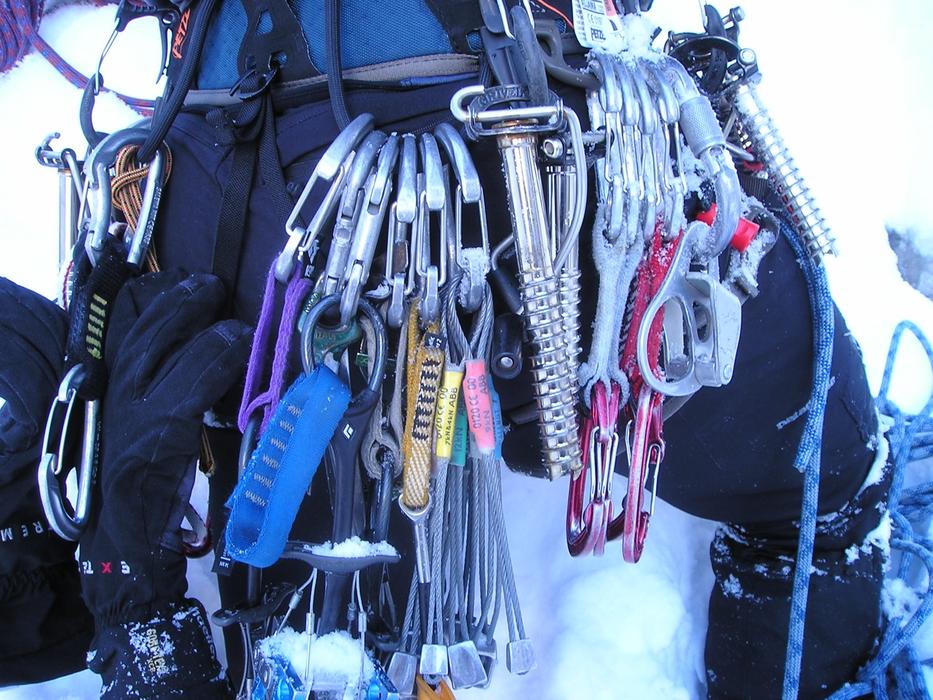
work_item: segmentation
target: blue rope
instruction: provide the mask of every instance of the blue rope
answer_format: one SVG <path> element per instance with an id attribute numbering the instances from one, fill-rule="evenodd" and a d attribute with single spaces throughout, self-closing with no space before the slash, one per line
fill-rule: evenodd
<path id="1" fill-rule="evenodd" d="M 917 561 L 925 569 L 928 581 L 933 581 L 933 541 L 916 533 L 912 523 L 923 519 L 933 513 L 933 482 L 905 489 L 903 485 L 909 463 L 933 456 L 933 392 L 919 414 L 905 414 L 888 397 L 893 369 L 902 336 L 907 331 L 914 335 L 924 349 L 933 369 L 933 346 L 916 325 L 905 320 L 895 328 L 877 401 L 879 411 L 893 419 L 894 423 L 887 436 L 891 446 L 892 482 L 889 498 L 889 511 L 892 521 L 891 547 L 902 554 L 895 576 L 907 582 Z M 930 698 L 922 672 L 921 662 L 911 644 L 912 637 L 933 612 L 933 587 L 928 583 L 917 610 L 902 624 L 893 620 L 887 624 L 875 656 L 859 673 L 856 682 L 845 686 L 831 696 L 831 700 L 845 700 L 872 693 L 881 700 L 888 697 L 889 676 L 899 696 L 907 698 Z"/>
<path id="2" fill-rule="evenodd" d="M 784 700 L 793 700 L 799 695 L 807 601 L 817 519 L 823 421 L 830 382 L 834 331 L 834 312 L 825 271 L 814 263 L 790 226 L 782 222 L 781 231 L 792 247 L 803 270 L 811 306 L 814 363 L 811 395 L 807 405 L 807 418 L 793 465 L 804 474 L 803 498 L 793 586 L 782 696 Z M 877 402 L 880 411 L 894 419 L 895 424 L 888 434 L 894 468 L 889 499 L 893 530 L 891 547 L 902 552 L 897 577 L 906 580 L 916 559 L 926 569 L 928 581 L 933 581 L 933 542 L 916 534 L 909 521 L 933 513 L 933 483 L 902 490 L 906 468 L 910 462 L 933 456 L 933 393 L 920 415 L 905 415 L 888 397 L 893 368 L 902 335 L 907 329 L 921 342 L 933 368 L 933 347 L 915 324 L 905 321 L 898 325 L 893 337 Z M 895 686 L 904 697 L 929 698 L 919 660 L 910 644 L 912 637 L 933 611 L 933 585 L 929 585 L 918 608 L 903 625 L 888 625 L 873 659 L 861 670 L 855 683 L 848 684 L 831 696 L 832 700 L 843 700 L 873 693 L 880 700 L 888 698 L 886 674 L 891 667 Z"/>
<path id="3" fill-rule="evenodd" d="M 803 270 L 810 302 L 813 333 L 813 374 L 811 395 L 807 405 L 807 417 L 793 465 L 804 474 L 803 499 L 793 586 L 782 696 L 784 700 L 794 700 L 799 692 L 808 592 L 814 548 L 818 503 L 823 421 L 830 382 L 834 331 L 834 310 L 824 270 L 815 264 L 792 228 L 782 221 L 781 231 L 792 247 Z"/>

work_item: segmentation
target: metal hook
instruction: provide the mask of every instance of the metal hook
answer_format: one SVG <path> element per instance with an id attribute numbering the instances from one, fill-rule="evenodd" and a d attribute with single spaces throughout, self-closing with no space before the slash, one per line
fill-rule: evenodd
<path id="1" fill-rule="evenodd" d="M 399 137 L 393 133 L 386 140 L 379 153 L 376 167 L 367 180 L 361 209 L 349 252 L 340 307 L 341 322 L 346 325 L 356 313 L 357 306 L 362 296 L 363 287 L 368 279 L 380 233 L 387 209 L 392 187 L 392 174 L 399 152 Z"/>
<path id="2" fill-rule="evenodd" d="M 379 312 L 364 298 L 359 298 L 358 309 L 370 323 L 373 330 L 372 338 L 375 346 L 367 351 L 372 359 L 366 390 L 376 393 L 383 382 L 388 353 L 385 325 Z M 317 327 L 325 314 L 341 304 L 341 295 L 334 294 L 320 299 L 309 311 L 301 331 L 300 341 L 302 365 L 306 374 L 313 372 L 316 366 L 314 350 L 314 338 Z"/>
<path id="3" fill-rule="evenodd" d="M 93 483 L 95 479 L 99 408 L 99 401 L 89 401 L 85 403 L 84 428 L 80 465 L 78 469 L 78 490 L 73 509 L 67 499 L 65 482 L 71 469 L 64 467 L 68 442 L 68 435 L 78 390 L 86 375 L 82 367 L 78 364 L 66 374 L 59 387 L 58 393 L 50 409 L 43 440 L 42 457 L 38 470 L 38 483 L 41 503 L 50 526 L 62 538 L 71 541 L 77 541 L 87 524 L 90 514 Z M 57 437 L 58 445 L 54 445 Z"/>
<path id="4" fill-rule="evenodd" d="M 708 227 L 701 222 L 692 222 L 677 247 L 669 269 L 656 294 L 646 309 L 637 334 L 637 356 L 639 369 L 646 384 L 658 393 L 669 396 L 684 396 L 695 392 L 703 386 L 721 386 L 731 381 L 741 326 L 741 305 L 738 298 L 707 272 L 690 271 L 693 253 L 705 236 Z M 649 338 L 654 319 L 665 308 L 665 337 L 669 339 L 683 338 L 687 344 L 680 356 L 668 356 L 664 377 L 655 376 L 648 353 Z"/>
<path id="5" fill-rule="evenodd" d="M 285 228 L 288 239 L 277 259 L 275 274 L 278 282 L 287 283 L 299 257 L 308 253 L 323 227 L 324 223 L 335 207 L 355 155 L 354 150 L 367 133 L 372 130 L 375 120 L 372 114 L 364 113 L 355 118 L 335 139 L 327 149 L 315 167 L 286 222 Z M 318 179 L 332 183 L 307 227 L 303 227 L 297 223 L 302 211 Z"/>
<path id="6" fill-rule="evenodd" d="M 587 442 L 585 469 L 589 470 L 589 501 L 584 507 L 583 496 L 585 478 L 582 473 L 572 477 L 568 499 L 566 527 L 568 550 L 573 557 L 593 553 L 600 557 L 603 553 L 612 516 L 611 492 L 613 476 L 618 453 L 619 439 L 616 425 L 618 420 L 620 396 L 620 387 L 613 383 L 609 391 L 601 381 L 594 386 L 592 400 L 592 412 L 585 425 L 583 440 Z"/>
<path id="7" fill-rule="evenodd" d="M 608 539 L 613 540 L 621 536 L 623 541 L 623 559 L 630 563 L 636 563 L 642 554 L 650 518 L 653 512 L 657 489 L 657 482 L 660 466 L 664 453 L 664 442 L 662 436 L 663 414 L 663 395 L 653 391 L 649 386 L 643 385 L 639 393 L 634 417 L 627 427 L 627 438 L 631 435 L 631 442 L 626 441 L 629 452 L 629 481 L 626 496 L 621 513 L 608 524 Z M 653 466 L 653 488 L 648 510 L 644 508 L 644 493 Z"/>
<path id="8" fill-rule="evenodd" d="M 96 263 L 109 231 L 112 218 L 111 170 L 121 149 L 129 145 L 142 145 L 148 134 L 148 129 L 141 127 L 132 127 L 114 132 L 105 137 L 93 150 L 85 163 L 85 186 L 87 190 L 85 202 L 87 220 L 86 229 L 85 250 L 92 264 Z"/>
<path id="9" fill-rule="evenodd" d="M 366 181 L 372 171 L 377 155 L 387 137 L 382 131 L 372 131 L 363 140 L 356 152 L 349 170 L 334 229 L 332 240 L 323 274 L 322 295 L 326 296 L 338 292 L 344 279 L 354 231 L 356 227 L 365 196 Z"/>
<path id="10" fill-rule="evenodd" d="M 462 237 L 463 225 L 463 204 L 476 204 L 478 211 L 482 253 L 488 262 L 490 257 L 490 246 L 484 194 L 478 173 L 465 143 L 457 130 L 451 124 L 444 122 L 435 129 L 435 135 L 447 154 L 457 181 L 455 212 L 455 235 L 454 240 L 456 261 L 461 271 L 469 270 L 469 264 L 465 257 Z M 482 298 L 482 289 L 478 293 Z"/>
<path id="11" fill-rule="evenodd" d="M 390 287 L 387 321 L 391 327 L 398 328 L 402 325 L 405 313 L 405 298 L 413 293 L 415 285 L 411 262 L 414 246 L 414 240 L 410 246 L 408 238 L 418 214 L 418 155 L 417 136 L 407 132 L 401 138 L 396 198 L 390 208 L 388 237 L 387 237 L 385 277 Z"/>
<path id="12" fill-rule="evenodd" d="M 162 194 L 165 156 L 164 146 L 157 150 L 149 164 L 143 191 L 141 205 L 136 227 L 129 246 L 127 256 L 127 264 L 139 268 L 147 253 L 151 240 Z"/>
<path id="13" fill-rule="evenodd" d="M 423 168 L 423 175 L 419 180 L 420 191 L 418 216 L 415 227 L 413 252 L 415 277 L 420 280 L 421 296 L 421 315 L 424 320 L 436 320 L 440 313 L 439 289 L 447 282 L 447 245 L 449 206 L 448 193 L 444 180 L 443 167 L 435 137 L 429 133 L 423 133 L 419 142 L 419 147 Z M 432 261 L 431 228 L 432 214 L 438 214 L 438 233 L 439 252 L 436 264 Z"/>

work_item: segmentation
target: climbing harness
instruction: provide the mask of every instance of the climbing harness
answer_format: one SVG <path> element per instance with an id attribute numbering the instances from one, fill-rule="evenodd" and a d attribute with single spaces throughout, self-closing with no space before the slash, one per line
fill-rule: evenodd
<path id="1" fill-rule="evenodd" d="M 267 274 L 237 420 L 242 440 L 217 566 L 246 565 L 246 599 L 214 614 L 215 623 L 240 630 L 245 658 L 239 698 L 299 698 L 329 692 L 345 698 L 453 697 L 453 690 L 488 686 L 500 657 L 495 635 L 500 618 L 508 634 L 504 666 L 514 674 L 529 673 L 537 658 L 522 616 L 502 499 L 503 442 L 511 427 L 536 422 L 541 456 L 520 469 L 552 480 L 569 476 L 565 539 L 571 556 L 602 555 L 609 541 L 620 540 L 625 562 L 640 560 L 659 489 L 665 449 L 664 420 L 700 389 L 728 384 L 736 362 L 743 301 L 757 293 L 757 267 L 782 228 L 803 261 L 818 323 L 813 407 L 826 399 L 831 314 L 818 259 L 832 250 L 832 238 L 758 94 L 755 55 L 737 45 L 737 13 L 721 18 L 709 7 L 705 34 L 672 34 L 661 52 L 636 15 L 652 3 L 623 2 L 624 12 L 579 2 L 561 29 L 544 3 L 481 0 L 453 41 L 464 52 L 479 40 L 483 53 L 440 76 L 407 55 L 405 65 L 380 65 L 378 74 L 402 88 L 422 80 L 450 103 L 447 117 L 402 119 L 375 109 L 352 116 L 344 96 L 338 2 L 325 5 L 328 76 L 315 75 L 296 15 L 281 1 L 261 12 L 247 3 L 247 34 L 236 61 L 239 78 L 228 96 L 212 95 L 207 120 L 234 133 L 230 182 L 223 189 L 213 266 L 237 261 L 247 223 L 225 224 L 257 215 L 251 195 L 256 158 L 262 157 L 261 185 L 277 209 L 275 255 L 258 263 Z M 101 398 L 107 381 L 102 360 L 107 308 L 129 275 L 158 268 L 151 237 L 173 155 L 162 142 L 194 82 L 215 2 L 202 0 L 188 7 L 121 5 L 116 35 L 131 13 L 157 15 L 171 51 L 166 91 L 149 121 L 107 136 L 93 129 L 93 101 L 103 84 L 99 69 L 87 86 L 81 123 L 92 149 L 83 164 L 74 152 L 42 143 L 36 157 L 61 174 L 60 258 L 75 250 L 67 293 L 72 320 L 65 375 L 49 415 L 39 476 L 41 499 L 51 525 L 62 537 L 77 539 L 91 512 Z M 798 682 L 818 475 L 820 410 L 810 410 L 796 461 L 807 481 L 784 692 L 791 698 Z M 338 132 L 332 141 L 311 143 L 303 152 L 323 155 L 291 162 L 286 187 L 275 123 L 281 111 L 326 88 Z M 312 649 L 326 640 L 349 644 L 360 660 L 357 677 L 330 682 Z M 328 542 L 308 542 L 301 509 L 326 481 L 332 518 Z M 777 189 L 794 233 L 742 190 L 752 166 Z M 859 682 L 879 692 L 878 669 L 903 652 L 903 638 L 891 632 Z M 485 148 L 501 158 L 501 192 L 492 192 L 471 154 Z M 406 599 L 390 583 L 390 572 L 408 550 L 415 561 Z M 282 560 L 310 570 L 305 578 L 281 584 L 268 570 Z M 592 167 L 596 209 L 588 248 L 582 235 Z M 507 206 L 511 230 L 496 230 L 486 204 L 495 201 Z M 192 510 L 190 550 L 206 549 L 206 526 Z M 76 504 L 65 498 L 64 480 L 76 454 L 79 462 Z M 629 471 L 624 497 L 613 503 L 613 479 L 625 462 Z M 929 564 L 924 541 L 904 535 L 904 549 Z M 298 657 L 277 646 L 294 634 L 305 646 Z M 585 119 L 574 110 L 566 86 L 585 101 Z M 240 269 L 221 274 L 233 298 Z M 303 633 L 286 628 L 301 608 Z M 906 492 L 903 503 L 926 499 L 926 492 Z M 201 466 L 210 473 L 214 458 L 204 449 Z M 573 56 L 571 29 L 586 52 Z M 596 302 L 590 319 L 580 297 Z M 512 400 L 519 384 L 531 394 Z"/>

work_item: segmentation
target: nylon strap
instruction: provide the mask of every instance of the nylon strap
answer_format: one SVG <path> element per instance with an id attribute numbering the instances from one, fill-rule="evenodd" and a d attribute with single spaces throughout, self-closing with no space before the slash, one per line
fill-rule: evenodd
<path id="1" fill-rule="evenodd" d="M 263 375 L 270 337 L 276 289 L 274 262 L 268 274 L 265 293 L 248 365 L 243 396 L 238 417 L 238 428 L 244 433 L 249 420 L 255 411 L 261 408 L 263 412 L 262 430 L 264 430 L 282 394 L 289 355 L 295 335 L 296 324 L 302 301 L 306 298 L 312 287 L 311 281 L 303 277 L 295 276 L 291 279 L 285 291 L 284 304 L 277 334 L 268 389 L 260 394 L 259 387 Z"/>
<path id="2" fill-rule="evenodd" d="M 163 95 L 157 100 L 150 127 L 150 133 L 138 154 L 140 162 L 149 162 L 157 150 L 164 142 L 167 134 L 184 103 L 185 98 L 194 83 L 208 31 L 209 24 L 215 8 L 219 6 L 218 0 L 198 0 L 189 5 L 183 12 L 180 18 L 179 25 L 175 30 L 171 52 L 173 60 L 169 64 L 168 77 Z"/>
<path id="3" fill-rule="evenodd" d="M 226 529 L 227 554 L 239 561 L 258 567 L 270 566 L 278 560 L 284 549 L 289 532 L 305 494 L 342 417 L 346 411 L 351 397 L 349 388 L 327 367 L 319 364 L 312 373 L 300 376 L 278 404 L 269 424 L 228 502 L 230 513 Z"/>
<path id="4" fill-rule="evenodd" d="M 232 164 L 229 176 L 224 186 L 216 226 L 211 265 L 211 271 L 223 281 L 231 306 L 235 297 L 236 284 L 246 223 L 257 155 L 256 143 L 249 141 L 239 141 L 234 147 Z"/>
<path id="5" fill-rule="evenodd" d="M 101 399 L 106 388 L 107 370 L 104 358 L 106 333 L 111 305 L 130 274 L 123 245 L 116 237 L 107 235 L 96 267 L 89 270 L 83 269 L 79 274 L 75 293 L 70 305 L 70 322 L 66 356 L 66 370 L 80 364 L 84 367 L 86 375 L 78 390 L 78 397 L 87 401 Z"/>
<path id="6" fill-rule="evenodd" d="M 411 309 L 408 321 L 408 366 L 413 368 L 407 379 L 407 402 L 406 423 L 402 445 L 403 463 L 403 482 L 402 501 L 408 508 L 421 509 L 428 506 L 433 448 L 434 420 L 440 382 L 444 366 L 444 343 L 437 323 L 430 324 L 419 339 L 419 307 L 416 303 Z"/>

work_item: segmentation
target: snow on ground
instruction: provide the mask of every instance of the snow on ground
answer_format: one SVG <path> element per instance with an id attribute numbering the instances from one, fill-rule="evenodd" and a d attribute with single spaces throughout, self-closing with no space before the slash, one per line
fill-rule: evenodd
<path id="1" fill-rule="evenodd" d="M 906 0 L 893 4 L 856 0 L 790 1 L 746 0 L 742 41 L 757 51 L 764 80 L 761 91 L 839 240 L 840 257 L 827 263 L 833 292 L 864 352 L 873 390 L 878 388 L 891 331 L 901 318 L 911 318 L 933 338 L 933 304 L 901 281 L 884 233 L 886 223 L 914 232 L 921 241 L 933 240 L 933 220 L 926 190 L 928 164 L 933 161 L 933 143 L 924 133 L 933 121 L 933 97 L 923 89 L 933 69 L 933 50 L 925 47 L 933 27 L 933 6 L 925 0 Z M 571 560 L 562 541 L 566 483 L 554 485 L 506 474 L 504 484 L 512 547 L 526 625 L 537 646 L 538 668 L 525 677 L 512 677 L 501 667 L 490 690 L 458 693 L 463 698 L 701 698 L 707 597 L 713 581 L 706 554 L 714 526 L 659 503 L 644 559 L 636 566 L 623 565 L 616 545 L 601 559 Z M 29 55 L 18 68 L 0 78 L 4 157 L 0 170 L 0 209 L 5 215 L 0 241 L 0 273 L 52 296 L 56 288 L 57 176 L 35 164 L 33 149 L 51 131 L 63 132 L 58 144 L 77 147 L 82 143 L 77 117 L 80 95 L 39 56 Z M 89 73 L 112 27 L 113 8 L 66 7 L 44 18 L 41 33 L 77 67 Z M 153 95 L 158 47 L 154 26 L 140 23 L 119 40 L 103 66 L 108 85 L 136 95 Z M 907 342 L 892 394 L 905 408 L 918 409 L 933 382 L 917 345 Z M 0 698 L 92 698 L 100 688 L 95 676 L 87 672 L 39 686 L 0 691 Z M 662 0 L 649 15 L 662 26 L 691 31 L 700 28 L 698 7 L 692 0 Z M 102 95 L 95 116 L 101 131 L 134 121 L 136 115 L 111 96 Z M 209 560 L 197 560 L 188 567 L 192 589 L 211 611 L 218 605 L 209 580 Z M 927 629 L 920 644 L 923 651 L 933 650 L 933 634 Z"/>

